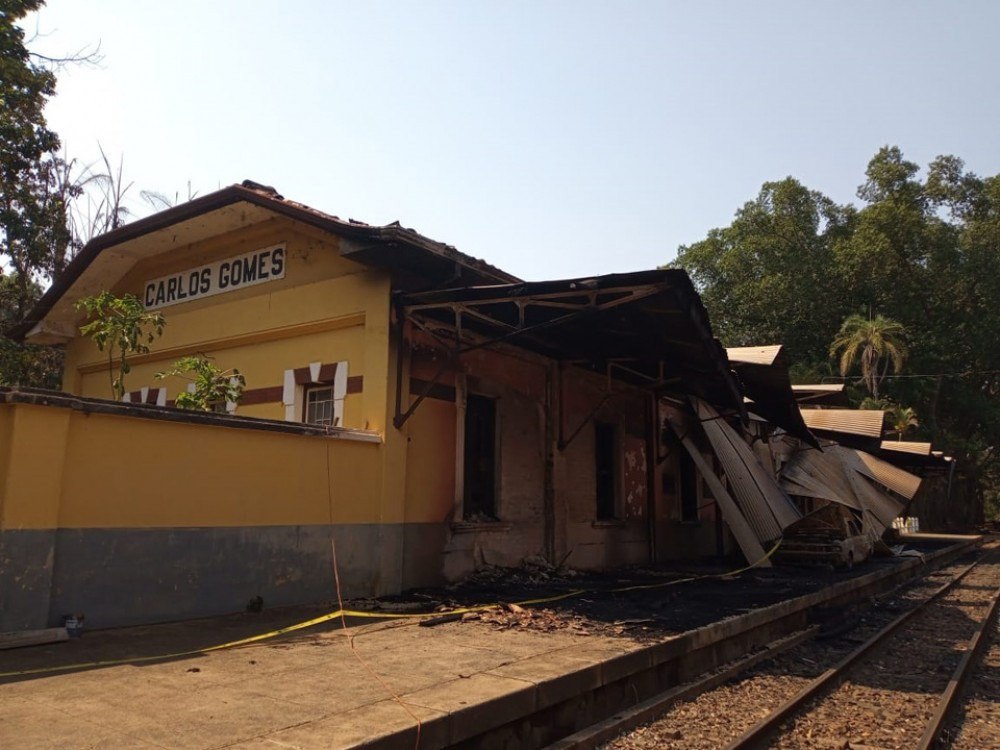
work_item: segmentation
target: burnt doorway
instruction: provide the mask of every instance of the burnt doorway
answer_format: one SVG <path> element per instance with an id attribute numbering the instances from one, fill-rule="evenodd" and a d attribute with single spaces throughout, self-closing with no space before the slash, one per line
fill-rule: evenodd
<path id="1" fill-rule="evenodd" d="M 595 422 L 595 458 L 596 480 L 596 519 L 601 520 L 614 520 L 617 516 L 616 500 L 617 492 L 617 430 L 614 424 Z"/>
<path id="2" fill-rule="evenodd" d="M 699 513 L 698 480 L 697 469 L 692 458 L 686 450 L 682 448 L 679 452 L 680 498 L 680 518 L 683 523 L 696 523 L 699 519 Z"/>
<path id="3" fill-rule="evenodd" d="M 467 397 L 465 420 L 463 517 L 467 520 L 489 520 L 498 518 L 496 502 L 497 486 L 497 452 L 496 448 L 497 412 L 495 399 L 469 393 Z"/>

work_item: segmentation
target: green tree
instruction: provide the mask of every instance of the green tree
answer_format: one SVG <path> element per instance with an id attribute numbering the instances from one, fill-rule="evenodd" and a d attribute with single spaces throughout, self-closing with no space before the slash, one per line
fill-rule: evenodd
<path id="1" fill-rule="evenodd" d="M 919 427 L 919 422 L 915 410 L 911 407 L 906 407 L 899 405 L 895 405 L 889 409 L 889 413 L 892 424 L 892 432 L 896 434 L 897 440 L 902 441 L 909 429 Z"/>
<path id="2" fill-rule="evenodd" d="M 126 391 L 124 381 L 131 368 L 127 358 L 131 355 L 149 353 L 149 344 L 161 335 L 165 325 L 163 314 L 146 312 L 140 300 L 130 293 L 117 297 L 106 290 L 97 295 L 83 298 L 77 302 L 77 308 L 86 311 L 89 322 L 80 327 L 80 333 L 91 338 L 101 352 L 107 349 L 112 397 L 116 400 L 122 400 Z M 118 367 L 116 377 L 114 364 L 116 350 Z"/>
<path id="3" fill-rule="evenodd" d="M 835 274 L 830 273 L 835 261 L 834 245 L 850 233 L 855 217 L 853 208 L 840 206 L 790 177 L 782 181 L 765 183 L 756 199 L 743 205 L 730 227 L 711 230 L 704 241 L 680 248 L 674 265 L 686 269 L 699 288 L 717 334 L 727 346 L 783 343 L 790 361 L 822 363 L 825 349 L 853 302 Z"/>
<path id="4" fill-rule="evenodd" d="M 36 63 L 25 45 L 23 29 L 16 24 L 27 14 L 37 10 L 43 5 L 42 0 L 5 0 L 0 17 L 0 256 L 13 273 L 18 293 L 14 301 L 14 313 L 19 320 L 33 301 L 32 283 L 41 277 L 52 277 L 58 274 L 70 240 L 66 219 L 68 193 L 60 188 L 59 138 L 47 125 L 44 115 L 45 103 L 55 93 L 56 78 L 52 71 Z"/>
<path id="5" fill-rule="evenodd" d="M 186 357 L 179 359 L 168 370 L 156 373 L 155 378 L 180 377 L 194 384 L 194 390 L 179 393 L 174 404 L 179 408 L 211 412 L 225 412 L 228 403 L 238 404 L 246 385 L 245 377 L 235 368 L 223 371 L 204 355 Z"/>
<path id="6" fill-rule="evenodd" d="M 1000 349 L 995 342 L 1000 320 L 1000 176 L 981 177 L 967 170 L 961 158 L 940 155 L 923 170 L 894 146 L 880 149 L 868 164 L 856 206 L 838 206 L 792 179 L 765 184 L 756 200 L 741 208 L 730 226 L 712 230 L 704 240 L 679 250 L 676 264 L 688 270 L 703 295 L 717 333 L 726 345 L 786 343 L 786 354 L 798 377 L 822 377 L 829 362 L 829 347 L 846 317 L 860 310 L 875 310 L 904 327 L 911 345 L 905 378 L 888 374 L 878 387 L 879 398 L 910 405 L 921 415 L 921 429 L 940 449 L 957 458 L 963 483 L 967 479 L 980 506 L 986 498 L 1000 497 Z M 864 392 L 852 394 L 857 404 Z"/>
<path id="7" fill-rule="evenodd" d="M 831 357 L 839 356 L 840 375 L 846 376 L 857 362 L 860 366 L 862 379 L 872 398 L 877 401 L 879 397 L 879 387 L 891 366 L 894 372 L 899 372 L 907 355 L 907 348 L 903 342 L 904 330 L 902 325 L 881 315 L 869 319 L 856 313 L 845 319 L 831 345 L 829 352 Z"/>

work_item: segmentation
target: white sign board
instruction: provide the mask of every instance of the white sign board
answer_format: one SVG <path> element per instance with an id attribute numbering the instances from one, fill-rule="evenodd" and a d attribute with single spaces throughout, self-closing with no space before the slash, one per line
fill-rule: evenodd
<path id="1" fill-rule="evenodd" d="M 285 273 L 286 257 L 286 247 L 284 243 L 183 271 L 146 282 L 143 292 L 143 301 L 146 311 L 233 291 L 283 278 Z"/>

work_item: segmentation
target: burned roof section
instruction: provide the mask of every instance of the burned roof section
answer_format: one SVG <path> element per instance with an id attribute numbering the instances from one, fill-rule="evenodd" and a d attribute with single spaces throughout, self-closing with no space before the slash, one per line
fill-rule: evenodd
<path id="1" fill-rule="evenodd" d="M 694 394 L 717 406 L 743 413 L 742 393 L 731 374 L 723 347 L 712 335 L 708 315 L 687 274 L 680 269 L 672 269 L 574 279 L 471 287 L 397 295 L 396 304 L 404 316 L 444 332 L 442 340 L 459 335 L 458 353 L 505 341 L 554 359 L 609 374 L 621 380 L 660 391 Z"/>

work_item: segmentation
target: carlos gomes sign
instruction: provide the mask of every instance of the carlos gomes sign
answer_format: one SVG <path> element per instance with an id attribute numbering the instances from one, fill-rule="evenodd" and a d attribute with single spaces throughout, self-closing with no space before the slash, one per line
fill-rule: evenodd
<path id="1" fill-rule="evenodd" d="M 146 282 L 143 294 L 144 309 L 151 310 L 237 290 L 283 278 L 285 273 L 286 257 L 286 247 L 283 243 L 180 272 Z"/>

